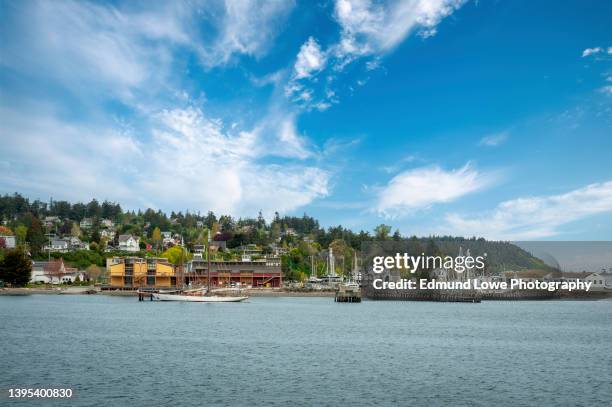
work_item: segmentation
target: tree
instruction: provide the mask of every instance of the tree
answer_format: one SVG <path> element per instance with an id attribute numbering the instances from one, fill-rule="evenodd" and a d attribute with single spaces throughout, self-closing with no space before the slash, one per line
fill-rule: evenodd
<path id="1" fill-rule="evenodd" d="M 9 283 L 13 286 L 24 286 L 30 281 L 32 268 L 31 261 L 26 256 L 22 249 L 13 249 L 6 252 L 4 258 L 0 264 L 0 279 L 7 283 Z"/>
<path id="2" fill-rule="evenodd" d="M 391 231 L 391 226 L 383 224 L 380 224 L 374 229 L 375 233 L 376 239 L 381 240 L 387 240 Z"/>
<path id="3" fill-rule="evenodd" d="M 27 227 L 23 225 L 19 225 L 15 230 L 17 241 L 18 244 L 21 245 L 25 244 L 27 235 L 28 228 Z"/>
<path id="4" fill-rule="evenodd" d="M 36 216 L 32 216 L 30 226 L 27 231 L 26 239 L 29 243 L 31 252 L 34 257 L 41 253 L 45 240 L 41 222 L 40 222 Z"/>
<path id="5" fill-rule="evenodd" d="M 156 250 L 157 251 L 158 251 L 161 245 L 162 239 L 161 235 L 161 231 L 158 226 L 153 230 L 152 235 L 152 240 L 155 246 Z"/>
<path id="6" fill-rule="evenodd" d="M 0 225 L 0 235 L 11 236 L 13 235 L 12 231 L 9 228 L 2 225 Z"/>
<path id="7" fill-rule="evenodd" d="M 90 281 L 94 283 L 98 281 L 102 275 L 102 269 L 96 265 L 92 264 L 87 267 L 86 272 L 87 275 Z"/>
<path id="8" fill-rule="evenodd" d="M 65 220 L 62 224 L 59 229 L 59 233 L 64 236 L 70 234 L 72 227 L 73 223 L 69 220 Z"/>
<path id="9" fill-rule="evenodd" d="M 169 262 L 174 265 L 180 265 L 184 262 L 188 262 L 191 258 L 191 254 L 189 253 L 183 248 L 179 246 L 174 246 L 169 248 L 161 254 L 161 257 L 168 259 Z"/>
<path id="10" fill-rule="evenodd" d="M 99 244 L 100 242 L 101 237 L 98 229 L 96 227 L 92 233 L 90 239 L 90 241 Z"/>
<path id="11" fill-rule="evenodd" d="M 79 238 L 81 234 L 81 231 L 78 223 L 74 222 L 72 225 L 70 233 L 72 237 L 74 237 Z"/>

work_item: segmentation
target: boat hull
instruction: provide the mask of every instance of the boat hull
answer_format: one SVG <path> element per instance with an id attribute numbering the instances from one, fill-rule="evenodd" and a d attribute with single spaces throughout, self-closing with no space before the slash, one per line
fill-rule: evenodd
<path id="1" fill-rule="evenodd" d="M 170 294 L 154 293 L 152 295 L 154 300 L 165 301 L 171 301 L 194 302 L 207 302 L 211 303 L 226 302 L 240 302 L 249 298 L 246 296 L 231 297 L 229 296 L 194 296 L 184 295 Z"/>

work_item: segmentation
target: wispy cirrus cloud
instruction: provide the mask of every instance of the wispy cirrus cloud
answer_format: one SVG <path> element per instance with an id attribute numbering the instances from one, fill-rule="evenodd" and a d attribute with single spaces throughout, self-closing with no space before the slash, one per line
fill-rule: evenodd
<path id="1" fill-rule="evenodd" d="M 419 210 L 425 209 L 435 204 L 452 202 L 461 197 L 478 191 L 492 184 L 497 177 L 492 174 L 484 174 L 476 169 L 470 162 L 462 167 L 452 170 L 445 170 L 437 166 L 423 167 L 405 171 L 393 177 L 385 187 L 378 189 L 376 202 L 372 210 L 381 215 L 392 218 L 403 216 Z"/>
<path id="2" fill-rule="evenodd" d="M 557 235 L 561 226 L 598 214 L 612 212 L 612 181 L 592 184 L 563 194 L 555 195 L 518 198 L 500 203 L 495 209 L 487 213 L 473 216 L 467 216 L 456 214 L 450 214 L 446 217 L 447 230 L 443 232 L 466 236 L 480 235 L 490 239 L 512 240 L 545 238 Z"/>
<path id="3" fill-rule="evenodd" d="M 149 4 L 80 2 L 67 0 L 54 2 L 31 2 L 7 5 L 3 31 L 7 40 L 0 43 L 2 68 L 54 86 L 39 102 L 27 91 L 18 92 L 11 106 L 3 99 L 0 114 L 0 160 L 7 169 L 0 176 L 0 187 L 7 192 L 18 190 L 48 197 L 84 200 L 94 197 L 114 199 L 132 207 L 152 206 L 157 208 L 176 209 L 176 201 L 191 209 L 211 209 L 240 216 L 254 215 L 260 209 L 271 216 L 272 210 L 291 211 L 329 193 L 329 172 L 304 161 L 314 156 L 315 147 L 297 130 L 295 113 L 285 109 L 263 106 L 269 112 L 245 125 L 240 117 L 227 116 L 241 125 L 226 126 L 220 118 L 205 113 L 202 103 L 195 103 L 182 86 L 180 72 L 184 72 L 183 57 L 190 56 L 205 69 L 228 64 L 239 56 L 260 57 L 268 51 L 294 5 L 293 1 L 273 2 L 255 0 L 160 3 Z M 282 73 L 262 80 L 277 82 Z M 109 114 L 108 105 L 120 107 Z"/>
<path id="4" fill-rule="evenodd" d="M 266 54 L 295 5 L 294 0 L 282 1 L 250 0 L 226 0 L 219 2 L 204 2 L 197 8 L 198 12 L 210 17 L 211 25 L 215 27 L 216 34 L 210 37 L 210 42 L 197 47 L 202 63 L 208 67 L 212 67 L 227 64 L 237 55 L 246 55 L 254 57 L 260 57 Z"/>
<path id="5" fill-rule="evenodd" d="M 507 132 L 500 132 L 502 133 L 491 134 L 484 137 L 480 140 L 479 145 L 483 146 L 494 147 L 498 146 L 506 142 L 509 137 L 509 133 Z"/>
<path id="6" fill-rule="evenodd" d="M 178 201 L 184 209 L 208 209 L 237 216 L 254 216 L 260 208 L 270 218 L 274 211 L 287 212 L 310 203 L 315 199 L 328 196 L 330 173 L 313 165 L 291 160 L 295 156 L 294 147 L 288 149 L 283 140 L 268 139 L 262 149 L 264 135 L 255 128 L 249 131 L 227 128 L 220 119 L 207 117 L 201 109 L 193 108 L 162 110 L 151 119 L 150 133 L 138 137 L 131 131 L 120 132 L 111 127 L 63 122 L 51 111 L 36 111 L 35 115 L 24 117 L 22 113 L 9 109 L 0 109 L 0 119 L 3 124 L 0 134 L 1 153 L 0 161 L 8 163 L 0 175 L 0 184 L 6 191 L 27 189 L 38 196 L 88 201 L 92 197 L 113 199 L 133 208 L 145 206 L 174 210 Z M 282 164 L 267 162 L 266 157 L 276 155 L 285 158 Z M 18 138 L 20 143 L 10 142 Z"/>
<path id="7" fill-rule="evenodd" d="M 344 70 L 346 66 L 363 58 L 366 71 L 375 69 L 379 66 L 381 57 L 395 49 L 404 39 L 414 32 L 424 38 L 430 37 L 436 34 L 438 24 L 464 4 L 466 0 L 412 0 L 408 1 L 392 0 L 384 2 L 377 2 L 369 0 L 335 0 L 334 17 L 339 26 L 340 39 L 323 50 L 312 36 L 303 44 L 297 56 L 293 74 L 285 89 L 288 97 L 307 109 L 325 110 L 338 101 L 334 85 L 336 74 Z M 322 76 L 325 80 L 318 80 Z"/>

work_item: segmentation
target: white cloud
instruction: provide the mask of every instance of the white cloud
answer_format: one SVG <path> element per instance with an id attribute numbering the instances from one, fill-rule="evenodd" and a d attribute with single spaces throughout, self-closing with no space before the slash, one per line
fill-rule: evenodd
<path id="1" fill-rule="evenodd" d="M 147 190 L 147 196 L 154 196 L 160 185 L 165 185 L 167 200 L 162 204 L 169 207 L 179 196 L 181 201 L 199 208 L 208 207 L 216 211 L 241 215 L 248 214 L 253 215 L 259 208 L 270 216 L 275 209 L 284 212 L 303 206 L 328 193 L 328 173 L 318 168 L 294 164 L 264 164 L 259 159 L 274 152 L 292 154 L 298 149 L 304 149 L 299 143 L 293 129 L 285 129 L 279 148 L 261 149 L 261 136 L 257 131 L 228 134 L 219 121 L 206 119 L 200 110 L 190 109 L 163 112 L 160 116 L 161 128 L 155 131 L 153 156 L 155 164 L 150 178 L 153 182 L 144 184 Z"/>
<path id="2" fill-rule="evenodd" d="M 305 159 L 310 157 L 314 154 L 307 147 L 305 139 L 298 134 L 295 123 L 295 116 L 287 116 L 282 120 L 278 134 L 282 155 L 289 157 L 292 157 L 300 159 Z"/>
<path id="3" fill-rule="evenodd" d="M 503 133 L 499 133 L 490 135 L 484 137 L 480 140 L 479 144 L 485 146 L 494 147 L 504 143 L 508 138 L 508 133 L 506 132 L 501 132 Z"/>
<path id="4" fill-rule="evenodd" d="M 411 33 L 417 30 L 422 37 L 429 37 L 435 34 L 437 25 L 446 17 L 450 15 L 464 4 L 466 0 L 391 0 L 387 2 L 377 2 L 369 0 L 335 0 L 334 17 L 340 27 L 340 39 L 323 51 L 312 36 L 300 49 L 294 69 L 294 75 L 285 88 L 285 94 L 293 101 L 309 109 L 316 108 L 323 111 L 338 100 L 328 96 L 333 81 L 338 73 L 351 63 L 362 58 L 368 58 L 364 66 L 367 71 L 376 69 L 380 64 L 381 57 L 390 52 L 402 42 Z M 326 81 L 322 85 L 321 95 L 314 95 L 314 84 L 320 75 L 326 75 Z M 307 99 L 294 95 L 301 95 L 306 87 L 310 92 Z"/>
<path id="5" fill-rule="evenodd" d="M 203 9 L 212 9 L 212 17 L 219 34 L 209 43 L 201 47 L 202 62 L 207 66 L 211 67 L 225 64 L 231 61 L 232 57 L 240 54 L 258 57 L 265 55 L 270 48 L 274 39 L 294 6 L 294 1 L 239 0 L 225 0 L 221 7 L 215 8 L 208 3 L 204 3 Z"/>
<path id="6" fill-rule="evenodd" d="M 467 236 L 479 235 L 491 239 L 515 240 L 544 238 L 557 235 L 561 226 L 597 214 L 612 212 L 612 182 L 592 184 L 560 195 L 520 198 L 500 203 L 492 212 L 471 218 L 453 214 L 447 216 L 448 228 L 448 233 Z"/>
<path id="7" fill-rule="evenodd" d="M 582 53 L 582 57 L 587 57 L 591 55 L 597 54 L 603 51 L 604 50 L 600 47 L 595 47 L 591 48 L 586 48 Z"/>
<path id="8" fill-rule="evenodd" d="M 388 184 L 378 192 L 378 196 L 374 211 L 389 217 L 402 216 L 421 209 L 427 208 L 434 204 L 451 202 L 463 196 L 477 191 L 491 184 L 493 180 L 493 176 L 481 174 L 469 163 L 464 166 L 454 170 L 446 171 L 438 167 L 424 167 L 405 171 L 392 178 Z"/>
<path id="9" fill-rule="evenodd" d="M 311 36 L 301 47 L 296 59 L 294 67 L 294 78 L 301 79 L 310 77 L 312 73 L 315 73 L 324 68 L 326 61 L 326 57 L 316 40 Z"/>
<path id="10" fill-rule="evenodd" d="M 600 88 L 600 92 L 601 92 L 608 95 L 612 95 L 612 85 L 607 85 Z"/>
<path id="11" fill-rule="evenodd" d="M 387 4 L 375 3 L 369 0 L 337 0 L 335 10 L 336 19 L 341 27 L 341 39 L 336 49 L 337 55 L 341 58 L 374 54 L 383 54 L 393 49 L 407 37 L 413 30 L 420 30 L 420 34 L 425 37 L 433 36 L 436 32 L 436 27 L 442 19 L 450 15 L 464 4 L 465 0 L 425 0 L 391 1 Z"/>
<path id="12" fill-rule="evenodd" d="M 229 0 L 147 3 L 145 8 L 135 2 L 116 5 L 79 1 L 59 0 L 52 2 L 25 2 L 11 9 L 11 22 L 15 25 L 8 30 L 9 37 L 0 43 L 1 63 L 21 73 L 47 78 L 80 96 L 89 104 L 94 92 L 97 100 L 102 96 L 119 99 L 145 111 L 152 106 L 140 102 L 144 97 L 149 99 L 159 93 L 172 92 L 171 87 L 180 86 L 181 78 L 172 74 L 178 69 L 184 69 L 183 61 L 176 56 L 183 50 L 197 55 L 203 65 L 210 68 L 230 62 L 236 55 L 262 56 L 271 48 L 273 41 L 293 7 L 293 2 L 273 2 L 258 0 Z"/>
<path id="13" fill-rule="evenodd" d="M 151 133 L 137 139 L 133 134 L 80 124 L 68 124 L 58 119 L 54 112 L 30 110 L 31 115 L 25 116 L 15 110 L 1 109 L 0 116 L 3 125 L 0 131 L 0 161 L 8 163 L 7 168 L 0 173 L 0 183 L 6 191 L 28 192 L 42 198 L 53 197 L 57 199 L 88 200 L 92 197 L 114 199 L 131 208 L 149 206 L 165 209 L 213 210 L 238 216 L 254 216 L 260 208 L 269 217 L 276 210 L 286 212 L 296 209 L 328 194 L 329 173 L 322 169 L 285 159 L 282 164 L 266 163 L 266 157 L 274 154 L 289 158 L 300 148 L 307 154 L 305 146 L 300 145 L 296 134 L 288 136 L 284 142 L 274 138 L 263 144 L 264 134 L 257 131 L 228 131 L 220 120 L 206 117 L 201 110 L 194 108 L 166 110 L 155 115 L 151 123 Z M 181 208 L 175 207 L 179 201 Z"/>
<path id="14" fill-rule="evenodd" d="M 145 10 L 127 9 L 87 2 L 57 1 L 52 3 L 46 2 L 28 2 L 12 9 L 14 29 L 8 30 L 10 36 L 1 44 L 2 63 L 20 73 L 47 78 L 89 101 L 94 91 L 98 96 L 117 97 L 124 101 L 134 101 L 136 89 L 147 94 L 161 88 L 168 77 L 173 47 L 189 46 L 192 42 L 189 33 L 190 10 L 181 3 L 159 3 Z"/>

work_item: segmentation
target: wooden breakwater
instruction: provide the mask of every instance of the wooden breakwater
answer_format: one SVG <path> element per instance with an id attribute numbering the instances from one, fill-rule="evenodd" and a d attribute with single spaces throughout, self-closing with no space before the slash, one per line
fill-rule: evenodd
<path id="1" fill-rule="evenodd" d="M 612 297 L 612 293 L 597 291 L 569 291 L 525 290 L 489 291 L 473 290 L 364 290 L 363 297 L 373 300 L 410 301 L 460 302 L 502 301 L 524 301 L 545 300 L 568 299 L 577 299 L 594 300 Z"/>
<path id="2" fill-rule="evenodd" d="M 482 300 L 520 301 L 523 300 L 548 300 L 560 298 L 560 294 L 558 291 L 536 290 L 507 290 L 505 291 L 482 291 Z"/>
<path id="3" fill-rule="evenodd" d="M 445 302 L 462 302 L 477 303 L 481 302 L 482 297 L 477 290 L 364 290 L 364 296 L 369 299 L 374 300 L 407 301 L 422 301 Z"/>

